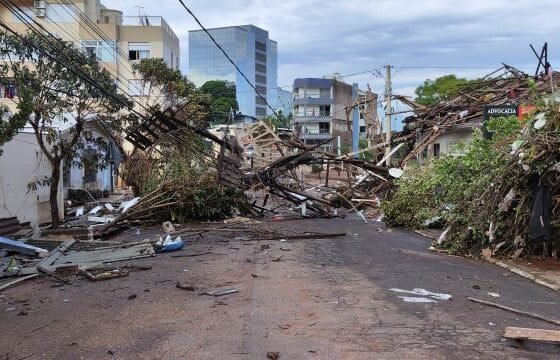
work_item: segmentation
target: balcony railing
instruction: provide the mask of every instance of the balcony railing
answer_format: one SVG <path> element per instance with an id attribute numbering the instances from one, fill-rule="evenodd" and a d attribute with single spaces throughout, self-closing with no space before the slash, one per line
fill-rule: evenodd
<path id="1" fill-rule="evenodd" d="M 329 132 L 319 133 L 313 133 L 310 132 L 306 133 L 302 133 L 300 136 L 301 139 L 329 139 L 332 137 L 330 133 Z"/>
<path id="2" fill-rule="evenodd" d="M 329 99 L 331 98 L 329 94 L 329 96 L 313 95 L 307 95 L 307 96 L 303 94 L 294 94 L 293 100 L 300 99 Z"/>

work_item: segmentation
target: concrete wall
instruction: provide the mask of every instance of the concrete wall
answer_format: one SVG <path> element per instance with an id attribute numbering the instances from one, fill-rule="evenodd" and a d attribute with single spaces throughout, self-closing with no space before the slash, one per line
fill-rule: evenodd
<path id="1" fill-rule="evenodd" d="M 30 222 L 34 225 L 51 221 L 50 210 L 50 205 L 48 201 L 48 187 L 40 188 L 37 192 L 28 190 L 28 184 L 50 173 L 50 165 L 42 153 L 33 134 L 27 133 L 20 133 L 9 142 L 2 146 L 3 153 L 0 157 L 0 218 L 17 217 L 20 222 Z M 59 185 L 59 214 L 62 220 L 64 215 L 63 210 L 62 180 Z"/>

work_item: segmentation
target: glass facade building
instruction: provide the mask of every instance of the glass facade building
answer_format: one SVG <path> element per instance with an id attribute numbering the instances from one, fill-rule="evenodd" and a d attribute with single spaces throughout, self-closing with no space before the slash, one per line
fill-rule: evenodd
<path id="1" fill-rule="evenodd" d="M 277 72 L 278 68 L 277 51 L 277 43 L 268 38 L 268 32 L 253 25 L 227 27 L 208 29 L 210 33 L 252 83 L 263 98 L 274 107 L 277 97 Z M 189 79 L 198 87 L 211 80 L 222 80 L 235 84 L 239 111 L 246 115 L 258 117 L 272 114 L 265 102 L 251 87 L 204 31 L 200 30 L 189 31 Z"/>

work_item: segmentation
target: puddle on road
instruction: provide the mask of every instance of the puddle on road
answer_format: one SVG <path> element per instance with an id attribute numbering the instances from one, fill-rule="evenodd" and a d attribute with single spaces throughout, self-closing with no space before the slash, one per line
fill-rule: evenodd
<path id="1" fill-rule="evenodd" d="M 412 290 L 407 290 L 396 288 L 392 288 L 388 290 L 395 292 L 413 295 L 418 295 L 417 297 L 407 296 L 398 296 L 406 302 L 426 303 L 433 302 L 437 302 L 437 300 L 450 300 L 452 297 L 452 295 L 443 293 L 439 293 L 431 292 L 421 288 L 416 288 Z"/>

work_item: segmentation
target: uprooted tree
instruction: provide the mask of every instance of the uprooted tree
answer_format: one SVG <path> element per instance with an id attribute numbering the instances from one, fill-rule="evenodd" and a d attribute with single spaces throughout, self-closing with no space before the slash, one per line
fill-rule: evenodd
<path id="1" fill-rule="evenodd" d="M 81 155 L 87 153 L 90 166 L 103 166 L 104 158 L 101 153 L 107 145 L 102 138 L 96 138 L 86 125 L 93 118 L 110 128 L 116 129 L 120 128 L 121 119 L 116 115 L 120 110 L 131 105 L 124 96 L 117 93 L 117 88 L 108 72 L 100 67 L 96 60 L 87 56 L 72 44 L 63 42 L 52 37 L 48 38 L 31 33 L 20 35 L 2 33 L 3 44 L 2 53 L 4 61 L 0 67 L 0 78 L 15 89 L 14 96 L 17 107 L 2 130 L 7 129 L 4 136 L 7 140 L 19 129 L 27 124 L 33 129 L 38 145 L 50 165 L 51 173 L 48 178 L 39 179 L 30 186 L 50 186 L 49 197 L 53 228 L 58 228 L 60 220 L 59 216 L 58 191 L 63 161 L 82 167 Z"/>
<path id="2" fill-rule="evenodd" d="M 135 195 L 142 197 L 138 204 L 119 220 L 140 220 L 144 223 L 172 220 L 183 221 L 190 220 L 215 219 L 232 215 L 236 211 L 244 211 L 247 203 L 243 192 L 230 189 L 219 185 L 216 178 L 216 159 L 211 153 L 212 149 L 202 137 L 197 133 L 195 129 L 206 129 L 209 121 L 212 107 L 208 96 L 196 91 L 192 83 L 177 70 L 169 69 L 162 59 L 146 59 L 133 67 L 145 92 L 144 104 L 150 112 L 150 121 L 159 122 L 179 112 L 187 122 L 175 130 L 166 133 L 157 139 L 153 145 L 144 150 L 137 149 L 125 162 L 123 176 L 126 183 L 133 187 Z"/>

